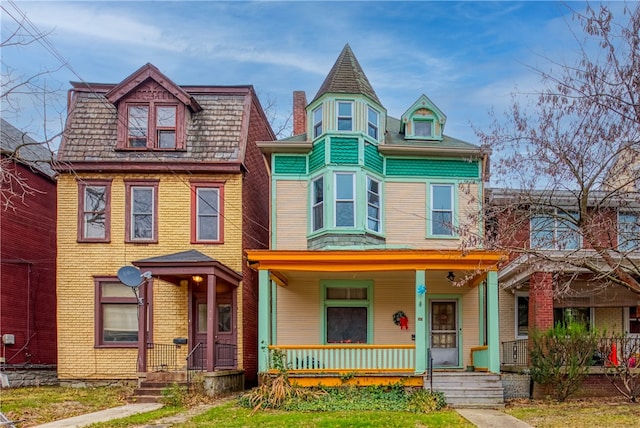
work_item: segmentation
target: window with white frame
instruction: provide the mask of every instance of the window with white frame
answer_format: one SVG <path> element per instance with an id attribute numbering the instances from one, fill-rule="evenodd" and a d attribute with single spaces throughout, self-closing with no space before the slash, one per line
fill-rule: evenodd
<path id="1" fill-rule="evenodd" d="M 376 140 L 378 139 L 379 119 L 379 113 L 371 107 L 368 107 L 368 127 L 367 132 L 369 136 Z"/>
<path id="2" fill-rule="evenodd" d="M 369 176 L 367 176 L 367 229 L 377 232 L 380 232 L 381 215 L 380 204 L 380 182 Z"/>
<path id="3" fill-rule="evenodd" d="M 325 331 L 325 343 L 368 343 L 370 333 L 369 329 L 372 299 L 370 286 L 363 284 L 352 284 L 323 284 L 323 298 L 324 308 L 323 312 Z"/>
<path id="4" fill-rule="evenodd" d="M 529 315 L 529 298 L 528 293 L 524 292 L 517 292 L 515 296 L 515 307 L 516 329 L 516 338 L 524 338 L 528 337 Z"/>
<path id="5" fill-rule="evenodd" d="M 335 227 L 355 227 L 355 188 L 354 190 L 355 177 L 355 173 L 335 173 Z"/>
<path id="6" fill-rule="evenodd" d="M 158 183 L 156 179 L 155 181 L 125 181 L 127 199 L 126 200 L 126 221 L 127 225 L 125 238 L 127 242 L 157 242 L 157 193 Z"/>
<path id="7" fill-rule="evenodd" d="M 534 213 L 530 220 L 530 247 L 536 249 L 574 250 L 580 248 L 581 242 L 577 226 L 578 212 L 562 212 L 554 211 L 548 212 Z"/>
<path id="8" fill-rule="evenodd" d="M 353 103 L 349 101 L 337 101 L 337 123 L 339 131 L 353 131 Z"/>
<path id="9" fill-rule="evenodd" d="M 315 138 L 321 135 L 323 131 L 323 111 L 322 106 L 320 106 L 313 110 L 313 134 L 314 138 Z"/>
<path id="10" fill-rule="evenodd" d="M 414 132 L 413 133 L 415 137 L 429 138 L 434 136 L 434 121 L 430 119 L 429 120 L 419 119 L 413 119 L 413 128 Z"/>
<path id="11" fill-rule="evenodd" d="M 322 176 L 312 181 L 312 230 L 315 231 L 322 229 L 324 226 L 324 180 Z"/>
<path id="12" fill-rule="evenodd" d="M 618 251 L 633 251 L 638 249 L 640 245 L 640 218 L 637 214 L 620 212 L 618 215 Z"/>
<path id="13" fill-rule="evenodd" d="M 431 235 L 436 236 L 454 236 L 453 219 L 453 185 L 447 184 L 433 184 L 431 187 L 430 215 L 431 219 Z"/>

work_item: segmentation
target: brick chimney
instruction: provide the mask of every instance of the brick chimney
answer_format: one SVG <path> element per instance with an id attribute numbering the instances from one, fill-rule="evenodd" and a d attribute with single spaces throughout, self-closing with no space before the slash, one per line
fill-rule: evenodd
<path id="1" fill-rule="evenodd" d="M 307 102 L 306 95 L 304 91 L 293 91 L 293 135 L 298 135 L 306 132 L 307 129 L 306 124 L 307 126 L 306 108 Z"/>

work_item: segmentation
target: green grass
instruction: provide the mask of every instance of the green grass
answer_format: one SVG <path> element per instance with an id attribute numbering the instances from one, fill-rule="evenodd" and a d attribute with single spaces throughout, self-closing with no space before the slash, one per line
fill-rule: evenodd
<path id="1" fill-rule="evenodd" d="M 238 407 L 234 402 L 212 409 L 181 424 L 172 425 L 172 427 L 207 427 L 222 426 L 226 428 L 243 427 L 303 427 L 307 428 L 316 427 L 369 427 L 373 426 L 396 427 L 470 427 L 474 426 L 452 410 L 444 410 L 427 414 L 395 411 L 353 411 L 319 412 L 285 411 L 268 410 L 260 411 L 252 415 L 250 409 Z"/>
<path id="2" fill-rule="evenodd" d="M 562 403 L 543 401 L 534 401 L 529 403 L 507 408 L 505 412 L 536 427 L 545 428 L 571 428 L 594 427 L 632 427 L 637 428 L 640 424 L 640 404 L 624 403 L 617 399 L 595 399 L 568 401 Z"/>
<path id="3" fill-rule="evenodd" d="M 27 426 L 31 426 L 117 406 L 125 404 L 125 399 L 131 392 L 131 388 L 124 387 L 73 388 L 69 387 L 44 386 L 40 387 L 31 387 L 4 389 L 0 392 L 0 411 L 12 421 L 21 421 Z"/>

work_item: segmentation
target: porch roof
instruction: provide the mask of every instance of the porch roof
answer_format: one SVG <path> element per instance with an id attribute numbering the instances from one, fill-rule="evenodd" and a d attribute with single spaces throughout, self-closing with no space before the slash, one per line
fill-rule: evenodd
<path id="1" fill-rule="evenodd" d="M 387 249 L 383 250 L 246 250 L 249 266 L 257 270 L 288 271 L 367 272 L 380 271 L 421 270 L 461 270 L 476 271 L 480 274 L 489 271 L 497 271 L 499 262 L 506 260 L 506 255 L 497 251 L 477 250 L 466 251 L 452 250 L 418 250 Z"/>

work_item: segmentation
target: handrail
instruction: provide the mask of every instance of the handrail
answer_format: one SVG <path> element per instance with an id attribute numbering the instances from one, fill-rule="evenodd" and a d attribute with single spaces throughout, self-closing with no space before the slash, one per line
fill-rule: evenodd
<path id="1" fill-rule="evenodd" d="M 193 348 L 187 355 L 185 359 L 188 361 L 189 361 L 189 358 L 202 346 L 202 342 L 198 342 Z"/>

